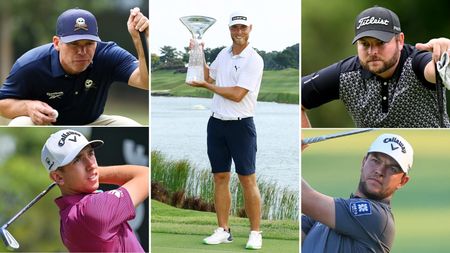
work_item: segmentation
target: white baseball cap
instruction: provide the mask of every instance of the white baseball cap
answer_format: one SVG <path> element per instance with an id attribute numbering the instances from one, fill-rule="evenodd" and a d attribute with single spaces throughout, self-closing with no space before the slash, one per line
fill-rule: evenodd
<path id="1" fill-rule="evenodd" d="M 229 26 L 230 27 L 234 25 L 239 24 L 249 26 L 251 23 L 247 14 L 241 11 L 237 11 L 235 12 L 234 12 L 230 15 Z"/>
<path id="2" fill-rule="evenodd" d="M 400 166 L 406 174 L 412 166 L 413 162 L 413 149 L 411 145 L 402 137 L 398 135 L 394 134 L 382 134 L 373 142 L 368 151 L 368 153 L 373 152 L 379 152 L 388 155 L 396 161 Z"/>
<path id="3" fill-rule="evenodd" d="M 48 172 L 54 171 L 60 167 L 69 164 L 79 153 L 82 149 L 89 145 L 94 148 L 100 147 L 104 142 L 101 140 L 96 140 L 88 141 L 84 135 L 77 131 L 70 129 L 65 129 L 52 134 L 47 140 L 42 149 L 41 156 L 41 161 L 44 166 Z"/>

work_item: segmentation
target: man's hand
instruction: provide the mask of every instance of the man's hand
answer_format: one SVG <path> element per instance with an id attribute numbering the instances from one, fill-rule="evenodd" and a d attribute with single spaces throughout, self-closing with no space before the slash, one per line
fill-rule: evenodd
<path id="1" fill-rule="evenodd" d="M 441 55 L 445 52 L 450 50 L 450 39 L 444 38 L 439 38 L 435 39 L 431 39 L 429 42 L 425 43 L 417 43 L 415 47 L 419 50 L 424 50 L 432 52 L 432 56 L 433 62 L 436 62 L 440 60 Z"/>
<path id="2" fill-rule="evenodd" d="M 134 8 L 130 10 L 130 15 L 128 20 L 127 23 L 128 30 L 133 39 L 139 39 L 139 32 L 145 32 L 147 39 L 149 35 L 149 19 L 143 15 L 138 7 Z"/>
<path id="3" fill-rule="evenodd" d="M 197 41 L 197 43 L 199 43 L 199 45 L 203 51 L 204 47 L 204 42 L 202 41 L 195 40 L 191 38 L 189 44 L 189 48 L 191 51 L 194 47 Z"/>
<path id="4" fill-rule="evenodd" d="M 32 101 L 28 101 L 27 104 L 27 114 L 35 125 L 49 125 L 52 123 L 56 122 L 57 113 L 55 113 L 56 111 L 50 106 L 44 102 L 40 101 L 36 101 L 34 100 Z"/>

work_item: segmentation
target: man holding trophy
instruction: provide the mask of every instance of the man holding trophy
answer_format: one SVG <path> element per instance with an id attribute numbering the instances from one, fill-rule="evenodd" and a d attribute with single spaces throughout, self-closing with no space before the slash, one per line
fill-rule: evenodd
<path id="1" fill-rule="evenodd" d="M 252 30 L 251 20 L 245 13 L 236 12 L 231 14 L 229 22 L 229 31 L 233 42 L 231 46 L 223 49 L 211 65 L 207 65 L 203 57 L 202 63 L 203 67 L 203 76 L 192 77 L 188 70 L 187 83 L 194 87 L 206 88 L 214 93 L 211 107 L 212 113 L 207 126 L 207 143 L 208 155 L 214 175 L 215 191 L 215 206 L 218 223 L 218 227 L 212 235 L 202 240 L 206 244 L 212 244 L 229 243 L 233 241 L 228 221 L 231 202 L 231 194 L 229 189 L 231 165 L 233 159 L 238 177 L 243 189 L 246 213 L 250 221 L 250 232 L 249 239 L 246 245 L 246 249 L 260 249 L 262 245 L 262 238 L 260 229 L 261 209 L 261 200 L 258 186 L 256 182 L 255 167 L 256 152 L 257 148 L 256 131 L 253 118 L 263 72 L 264 64 L 262 59 L 249 43 L 249 35 Z M 191 42 L 190 49 L 194 50 L 199 44 L 194 38 Z M 203 32 L 215 22 L 204 16 L 209 23 Z"/>

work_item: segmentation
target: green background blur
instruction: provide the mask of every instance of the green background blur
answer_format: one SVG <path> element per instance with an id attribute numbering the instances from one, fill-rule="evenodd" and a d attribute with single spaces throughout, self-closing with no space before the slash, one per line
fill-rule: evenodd
<path id="1" fill-rule="evenodd" d="M 392 133 L 401 135 L 410 142 L 414 149 L 414 159 L 413 166 L 410 172 L 410 181 L 402 188 L 396 192 L 391 203 L 395 219 L 396 236 L 391 253 L 402 252 L 414 253 L 423 252 L 449 252 L 450 244 L 449 236 L 450 232 L 450 158 L 449 154 L 450 148 L 450 130 L 391 130 L 380 130 L 343 137 L 312 144 L 302 153 L 301 162 L 302 176 L 314 189 L 333 197 L 349 197 L 350 193 L 354 192 L 359 181 L 360 171 L 362 160 L 373 140 L 383 133 Z M 345 131 L 346 130 L 303 130 L 303 138 Z"/>

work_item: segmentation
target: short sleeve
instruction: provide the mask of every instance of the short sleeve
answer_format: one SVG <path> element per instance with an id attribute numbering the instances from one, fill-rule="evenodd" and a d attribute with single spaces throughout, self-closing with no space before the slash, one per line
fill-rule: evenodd
<path id="1" fill-rule="evenodd" d="M 427 87 L 435 87 L 435 85 L 431 83 L 428 82 L 425 78 L 424 73 L 426 65 L 432 60 L 432 56 L 431 52 L 425 51 L 417 51 L 419 52 L 415 53 L 412 59 L 412 68 L 415 74 L 422 83 L 427 84 Z"/>
<path id="2" fill-rule="evenodd" d="M 331 101 L 339 98 L 339 77 L 340 73 L 339 64 L 337 63 L 309 75 L 302 77 L 301 90 L 301 102 L 303 107 L 307 109 L 312 109 Z"/>
<path id="3" fill-rule="evenodd" d="M 111 73 L 109 73 L 112 77 L 112 81 L 118 81 L 128 83 L 129 79 L 131 75 L 136 69 L 139 65 L 139 61 L 130 53 L 113 42 L 108 42 L 104 47 L 99 50 L 98 54 L 99 60 L 101 60 L 103 64 L 107 64 L 111 66 Z"/>
<path id="4" fill-rule="evenodd" d="M 21 75 L 17 70 L 19 64 L 16 62 L 13 66 L 12 70 L 10 74 L 7 78 L 4 83 L 0 89 L 0 99 L 10 98 L 23 99 L 28 98 L 28 93 L 29 93 L 26 85 L 23 85 L 27 82 L 25 77 L 25 81 L 23 77 L 30 76 L 34 76 L 31 74 L 26 74 L 24 70 Z"/>

